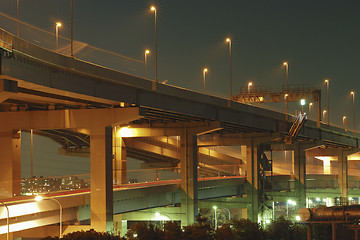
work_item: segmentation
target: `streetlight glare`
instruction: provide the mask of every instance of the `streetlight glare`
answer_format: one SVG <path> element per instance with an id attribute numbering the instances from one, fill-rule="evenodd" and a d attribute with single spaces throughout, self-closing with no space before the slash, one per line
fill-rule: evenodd
<path id="1" fill-rule="evenodd" d="M 153 11 L 157 11 L 156 10 L 155 6 L 151 6 L 151 10 Z"/>
<path id="2" fill-rule="evenodd" d="M 206 72 L 209 70 L 206 68 L 205 67 L 203 71 Z"/>
<path id="3" fill-rule="evenodd" d="M 327 79 L 325 79 L 325 83 L 328 83 L 330 81 Z"/>
<path id="4" fill-rule="evenodd" d="M 250 82 L 249 81 L 248 86 L 252 86 L 253 84 L 254 83 Z"/>
<path id="5" fill-rule="evenodd" d="M 356 93 L 353 91 L 351 91 L 351 95 L 354 95 Z"/>
<path id="6" fill-rule="evenodd" d="M 145 53 L 148 54 L 151 52 L 148 50 L 146 50 Z"/>
<path id="7" fill-rule="evenodd" d="M 288 65 L 288 62 L 284 62 L 283 65 L 286 66 Z"/>
<path id="8" fill-rule="evenodd" d="M 226 42 L 231 42 L 231 39 L 230 38 L 226 38 Z"/>
<path id="9" fill-rule="evenodd" d="M 57 22 L 56 25 L 57 27 L 61 27 L 63 25 L 59 22 Z"/>
<path id="10" fill-rule="evenodd" d="M 217 209 L 217 206 L 213 206 L 213 209 Z"/>
<path id="11" fill-rule="evenodd" d="M 300 103 L 303 107 L 306 103 L 306 100 L 305 99 L 301 99 L 300 102 Z"/>

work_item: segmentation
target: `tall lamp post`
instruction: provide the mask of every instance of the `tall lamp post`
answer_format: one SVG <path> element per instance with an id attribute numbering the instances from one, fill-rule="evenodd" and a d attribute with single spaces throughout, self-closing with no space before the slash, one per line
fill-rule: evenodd
<path id="1" fill-rule="evenodd" d="M 345 130 L 346 131 L 347 131 L 346 122 L 347 121 L 346 118 L 348 117 L 344 116 L 342 117 L 343 123 L 343 127 Z"/>
<path id="2" fill-rule="evenodd" d="M 327 112 L 328 110 L 327 119 L 327 124 L 329 125 L 330 120 L 330 116 L 329 113 L 330 115 L 329 111 L 330 113 L 329 108 L 329 80 L 327 79 L 325 79 L 325 82 L 327 90 Z"/>
<path id="3" fill-rule="evenodd" d="M 254 85 L 252 84 L 254 83 L 250 82 L 248 84 L 248 93 L 252 92 L 251 91 L 251 87 Z"/>
<path id="4" fill-rule="evenodd" d="M 309 119 L 310 117 L 313 104 L 311 101 L 309 104 Z"/>
<path id="5" fill-rule="evenodd" d="M 213 206 L 214 212 L 214 221 L 215 229 L 217 229 L 217 206 Z"/>
<path id="6" fill-rule="evenodd" d="M 285 77 L 286 81 L 285 96 L 286 96 L 285 99 L 285 108 L 286 120 L 288 120 L 288 100 L 287 98 L 289 93 L 288 92 L 288 69 L 289 67 L 288 62 L 284 62 L 283 64 L 285 68 Z"/>
<path id="7" fill-rule="evenodd" d="M 155 22 L 155 82 L 159 81 L 158 80 L 157 75 L 157 10 L 155 6 L 152 6 L 150 10 L 154 12 Z"/>
<path id="8" fill-rule="evenodd" d="M 59 223 L 60 227 L 59 232 L 59 238 L 62 238 L 62 213 L 63 209 L 61 204 L 57 199 L 53 198 L 45 198 L 41 196 L 39 196 L 39 195 L 35 197 L 36 202 L 37 201 L 40 201 L 44 199 L 45 200 L 52 200 L 56 202 L 59 206 L 60 213 L 59 214 Z"/>
<path id="9" fill-rule="evenodd" d="M 75 56 L 73 54 L 73 0 L 70 0 L 70 7 L 71 23 L 71 31 L 70 33 L 71 37 L 70 35 L 71 40 L 70 41 L 70 53 L 71 57 Z"/>
<path id="10" fill-rule="evenodd" d="M 306 104 L 306 100 L 305 99 L 301 99 L 300 102 L 302 109 L 301 113 L 304 114 L 304 105 Z"/>
<path id="11" fill-rule="evenodd" d="M 327 110 L 323 110 L 323 120 L 325 120 L 325 116 L 327 112 Z"/>
<path id="12" fill-rule="evenodd" d="M 207 74 L 208 70 L 209 69 L 205 68 L 203 70 L 203 93 L 205 94 L 206 91 L 205 90 L 206 76 L 206 72 Z"/>
<path id="13" fill-rule="evenodd" d="M 226 42 L 229 43 L 229 86 L 230 84 L 229 89 L 230 92 L 229 96 L 230 101 L 232 98 L 232 56 L 231 58 L 232 50 L 232 42 L 230 38 L 226 38 Z"/>
<path id="14" fill-rule="evenodd" d="M 352 91 L 351 92 L 353 103 L 353 135 L 355 135 L 355 129 L 356 131 L 355 126 L 355 93 L 356 92 Z"/>
<path id="15" fill-rule="evenodd" d="M 144 54 L 144 58 L 145 72 L 145 80 L 147 77 L 147 55 L 151 52 L 149 50 L 145 50 Z"/>
<path id="16" fill-rule="evenodd" d="M 7 240 L 9 240 L 9 210 L 7 205 L 2 201 L 0 201 L 1 204 L 4 205 L 7 211 Z"/>
<path id="17" fill-rule="evenodd" d="M 19 0 L 17 0 L 17 37 L 19 37 Z"/>
<path id="18" fill-rule="evenodd" d="M 59 28 L 63 25 L 59 22 L 56 22 L 55 28 L 56 42 L 56 51 L 58 51 L 58 46 L 59 44 L 58 40 L 59 36 Z"/>

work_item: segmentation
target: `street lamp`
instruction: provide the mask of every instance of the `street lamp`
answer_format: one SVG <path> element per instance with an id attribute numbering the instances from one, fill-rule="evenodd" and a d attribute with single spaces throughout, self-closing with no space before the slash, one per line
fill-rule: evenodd
<path id="1" fill-rule="evenodd" d="M 342 117 L 343 121 L 343 127 L 345 130 L 346 131 L 347 131 L 346 122 L 347 121 L 346 118 L 348 117 L 344 116 Z"/>
<path id="2" fill-rule="evenodd" d="M 327 108 L 328 112 L 327 119 L 327 124 L 329 125 L 330 120 L 329 109 L 329 80 L 327 79 L 325 79 L 325 83 L 327 88 Z"/>
<path id="3" fill-rule="evenodd" d="M 45 200 L 52 200 L 56 202 L 59 206 L 60 213 L 59 214 L 59 223 L 60 227 L 59 234 L 59 238 L 62 238 L 62 211 L 63 209 L 61 204 L 57 199 L 53 198 L 45 198 L 39 195 L 35 197 L 36 202 L 37 201 L 40 201 L 44 199 Z"/>
<path id="4" fill-rule="evenodd" d="M 309 104 L 309 119 L 310 117 L 310 116 L 313 104 L 311 101 Z"/>
<path id="5" fill-rule="evenodd" d="M 293 205 L 294 207 L 296 204 L 296 202 L 289 199 L 287 202 L 287 220 L 289 216 L 289 204 Z"/>
<path id="6" fill-rule="evenodd" d="M 147 55 L 151 52 L 149 50 L 145 50 L 144 57 L 145 72 L 145 80 L 147 77 Z"/>
<path id="7" fill-rule="evenodd" d="M 206 74 L 208 71 L 207 67 L 206 69 L 205 67 L 203 70 L 203 91 L 205 95 L 205 86 L 206 78 Z"/>
<path id="8" fill-rule="evenodd" d="M 214 212 L 214 221 L 215 229 L 217 229 L 217 206 L 213 206 Z"/>
<path id="9" fill-rule="evenodd" d="M 285 105 L 286 121 L 288 118 L 288 104 L 287 100 L 288 92 L 288 69 L 289 67 L 288 62 L 284 62 L 283 64 L 285 68 L 285 74 L 286 82 L 285 97 L 286 95 L 285 100 Z"/>
<path id="10" fill-rule="evenodd" d="M 2 201 L 0 201 L 1 204 L 4 205 L 7 211 L 7 240 L 9 240 L 9 210 L 7 205 Z"/>
<path id="11" fill-rule="evenodd" d="M 251 87 L 254 85 L 252 84 L 254 83 L 250 82 L 248 84 L 248 93 L 252 92 L 251 91 Z"/>
<path id="12" fill-rule="evenodd" d="M 229 81 L 230 87 L 229 85 L 230 91 L 229 99 L 231 100 L 232 98 L 232 58 L 231 56 L 232 52 L 231 47 L 232 49 L 232 42 L 230 38 L 226 38 L 226 42 L 229 43 Z"/>
<path id="13" fill-rule="evenodd" d="M 58 51 L 58 42 L 59 32 L 59 28 L 63 25 L 59 22 L 57 22 L 55 26 L 55 30 L 56 40 L 56 51 Z"/>
<path id="14" fill-rule="evenodd" d="M 154 13 L 155 21 L 155 82 L 159 81 L 158 80 L 157 75 L 157 10 L 155 6 L 151 6 L 151 11 L 155 12 Z"/>
<path id="15" fill-rule="evenodd" d="M 325 120 L 325 116 L 327 112 L 327 110 L 323 110 L 323 120 Z"/>
<path id="16" fill-rule="evenodd" d="M 355 129 L 356 131 L 355 126 L 355 92 L 353 91 L 351 91 L 351 93 L 353 101 L 353 135 L 355 135 Z"/>
<path id="17" fill-rule="evenodd" d="M 300 103 L 302 107 L 302 114 L 304 114 L 304 105 L 306 104 L 306 100 L 305 99 L 301 99 L 300 102 Z"/>
<path id="18" fill-rule="evenodd" d="M 17 37 L 19 37 L 19 0 L 17 0 Z"/>

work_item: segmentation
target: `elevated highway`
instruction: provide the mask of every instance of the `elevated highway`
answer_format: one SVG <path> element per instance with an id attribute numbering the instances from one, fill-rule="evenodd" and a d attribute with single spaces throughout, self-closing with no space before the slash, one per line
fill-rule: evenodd
<path id="1" fill-rule="evenodd" d="M 45 199 L 40 202 L 36 202 L 33 196 L 16 197 L 2 200 L 9 207 L 9 231 L 18 237 L 46 237 L 46 234 L 55 235 L 58 231 L 58 227 L 51 227 L 49 232 L 43 231 L 36 232 L 32 229 L 59 223 L 59 205 L 50 199 L 56 198 L 61 203 L 62 209 L 62 220 L 67 223 L 76 222 L 89 222 L 90 218 L 90 189 L 82 189 L 84 190 L 69 191 L 50 194 L 47 194 Z M 151 208 L 169 206 L 175 206 L 181 203 L 181 191 L 180 180 L 171 180 L 169 181 L 160 181 L 147 183 L 129 184 L 114 187 L 114 214 L 119 214 Z M 241 198 L 245 193 L 245 184 L 246 182 L 244 177 L 237 177 L 233 178 L 222 178 L 200 179 L 198 188 L 199 194 L 199 200 L 204 200 L 213 198 L 237 196 Z M 5 207 L 0 209 L 0 234 L 7 234 L 7 212 Z M 66 223 L 64 226 L 65 233 L 71 231 L 72 228 L 79 229 Z M 91 225 L 85 225 L 85 228 L 91 229 Z M 179 215 L 181 215 L 180 208 L 177 206 Z"/>
<path id="2" fill-rule="evenodd" d="M 295 117 L 291 116 L 287 117 L 281 113 L 208 95 L 126 74 L 56 53 L 27 42 L 0 29 L 0 145 L 1 157 L 0 163 L 10 173 L 1 177 L 0 196 L 5 199 L 19 194 L 20 170 L 19 166 L 20 156 L 19 152 L 21 136 L 20 130 L 31 130 L 49 134 L 57 131 L 55 138 L 64 139 L 66 134 L 71 135 L 62 144 L 66 146 L 76 145 L 89 148 L 91 184 L 90 195 L 78 196 L 80 203 L 68 208 L 87 209 L 90 200 L 91 216 L 91 227 L 101 231 L 113 229 L 113 214 L 157 205 L 156 204 L 142 205 L 142 201 L 120 206 L 118 198 L 120 192 L 126 196 L 146 192 L 145 188 L 140 190 L 124 190 L 113 193 L 113 180 L 120 184 L 126 183 L 126 155 L 157 162 L 162 161 L 173 166 L 179 167 L 181 175 L 180 183 L 158 186 L 156 191 L 177 192 L 170 202 L 181 201 L 181 213 L 185 215 L 184 224 L 191 224 L 197 214 L 197 203 L 202 196 L 213 197 L 219 196 L 216 191 L 197 191 L 203 183 L 197 181 L 199 168 L 199 174 L 206 173 L 212 175 L 220 171 L 229 175 L 240 176 L 242 170 L 246 175 L 246 188 L 247 216 L 251 219 L 255 220 L 266 204 L 266 175 L 274 174 L 275 164 L 265 153 L 276 151 L 290 151 L 294 154 L 287 175 L 291 175 L 294 183 L 294 194 L 304 206 L 306 195 L 306 156 L 335 156 L 338 185 L 342 196 L 348 196 L 347 156 L 359 151 L 359 135 L 347 132 L 343 129 L 306 120 L 293 144 L 286 144 L 284 140 Z M 241 146 L 241 157 L 236 157 L 217 152 L 215 157 L 208 153 L 216 146 Z M 163 136 L 170 137 L 179 137 L 177 149 L 160 142 L 158 138 Z M 237 171 L 207 164 L 225 159 L 227 164 L 237 162 Z M 73 219 L 75 210 L 70 210 L 64 219 Z M 157 203 L 159 207 L 169 200 L 167 195 Z M 222 179 L 217 185 L 230 180 Z M 47 219 L 47 224 L 56 223 Z M 126 128 L 130 133 L 123 133 Z M 76 141 L 81 134 L 81 141 Z M 155 146 L 162 150 L 157 152 Z"/>

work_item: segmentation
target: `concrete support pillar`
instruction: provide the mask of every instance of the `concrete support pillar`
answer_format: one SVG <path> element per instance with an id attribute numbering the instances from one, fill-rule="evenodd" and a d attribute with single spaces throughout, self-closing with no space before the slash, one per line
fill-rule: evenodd
<path id="1" fill-rule="evenodd" d="M 184 132 L 180 137 L 181 164 L 181 211 L 184 217 L 181 223 L 182 226 L 186 226 L 195 223 L 195 218 L 198 214 L 198 208 L 197 203 L 198 199 L 197 188 L 197 168 L 198 164 L 197 143 L 197 137 L 193 130 L 189 128 L 185 127 Z"/>
<path id="2" fill-rule="evenodd" d="M 258 218 L 259 210 L 259 169 L 257 157 L 257 143 L 253 140 L 255 139 L 250 139 L 246 145 L 246 169 L 247 183 L 248 181 L 246 192 L 249 199 L 251 203 L 248 205 L 247 212 L 247 217 L 252 221 L 253 221 L 257 222 Z"/>
<path id="3" fill-rule="evenodd" d="M 181 160 L 180 164 L 181 176 L 181 212 L 184 217 L 180 224 L 183 226 L 190 225 L 194 223 L 195 219 L 198 214 L 198 157 L 197 136 L 203 134 L 215 131 L 221 128 L 219 122 L 204 122 L 206 123 L 194 124 L 189 126 L 185 126 L 180 136 L 180 152 Z"/>
<path id="4" fill-rule="evenodd" d="M 0 163 L 0 168 L 4 170 L 0 176 L 0 196 L 6 198 L 20 195 L 21 187 L 21 135 L 20 131 L 16 131 L 8 130 L 10 131 L 0 132 L 0 150 L 1 154 Z"/>
<path id="5" fill-rule="evenodd" d="M 113 177 L 115 184 L 123 184 L 127 183 L 127 160 L 126 147 L 123 138 L 119 136 L 116 136 L 116 131 L 115 129 L 113 136 L 113 146 L 113 169 L 114 169 L 113 173 Z"/>
<path id="6" fill-rule="evenodd" d="M 114 215 L 113 222 L 114 220 L 114 235 L 124 237 L 127 231 L 127 220 L 123 221 L 123 214 L 116 214 L 118 215 Z"/>
<path id="7" fill-rule="evenodd" d="M 341 194 L 341 198 L 342 197 L 346 199 L 348 198 L 348 167 L 347 158 L 348 154 L 346 151 L 342 151 L 340 150 L 338 154 L 338 183 Z"/>
<path id="8" fill-rule="evenodd" d="M 298 200 L 297 205 L 298 208 L 302 208 L 306 207 L 306 152 L 306 148 L 298 144 L 296 144 L 293 152 L 294 166 L 294 184 L 296 196 Z"/>
<path id="9" fill-rule="evenodd" d="M 91 193 L 91 200 L 90 204 L 91 208 L 91 227 L 98 231 L 113 231 L 113 202 L 112 159 L 112 127 L 100 127 L 96 128 L 90 129 L 90 171 Z"/>

